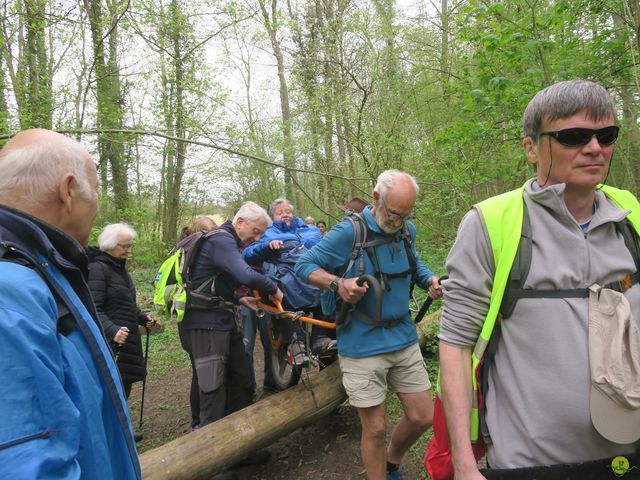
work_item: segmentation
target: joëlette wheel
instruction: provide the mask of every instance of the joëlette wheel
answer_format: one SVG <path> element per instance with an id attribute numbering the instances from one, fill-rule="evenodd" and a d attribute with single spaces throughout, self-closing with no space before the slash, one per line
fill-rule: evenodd
<path id="1" fill-rule="evenodd" d="M 301 372 L 301 367 L 292 365 L 288 356 L 288 344 L 283 343 L 283 333 L 273 326 L 273 319 L 270 319 L 268 324 L 271 341 L 272 374 L 275 385 L 279 390 L 283 390 L 297 384 L 300 378 Z"/>

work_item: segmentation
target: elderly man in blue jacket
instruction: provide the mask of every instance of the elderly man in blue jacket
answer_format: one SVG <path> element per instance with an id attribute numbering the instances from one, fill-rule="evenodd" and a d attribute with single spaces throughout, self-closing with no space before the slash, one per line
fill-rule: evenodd
<path id="1" fill-rule="evenodd" d="M 399 170 L 388 170 L 379 175 L 373 195 L 375 205 L 364 208 L 362 214 L 367 230 L 367 241 L 376 240 L 372 255 L 362 252 L 365 263 L 364 273 L 385 279 L 380 312 L 375 311 L 372 292 L 368 292 L 367 283 L 359 287 L 356 282 L 358 273 L 357 261 L 348 269 L 354 237 L 354 224 L 346 220 L 332 228 L 324 239 L 300 259 L 294 270 L 299 277 L 324 290 L 333 291 L 339 300 L 356 305 L 350 314 L 347 322 L 338 327 L 337 335 L 340 364 L 343 374 L 343 382 L 351 404 L 357 408 L 362 426 L 361 452 L 369 480 L 397 480 L 403 478 L 399 465 L 405 452 L 432 423 L 433 406 L 429 390 L 431 386 L 419 348 L 416 330 L 410 315 L 408 306 L 412 276 L 434 299 L 442 295 L 437 277 L 420 260 L 415 247 L 415 228 L 409 219 L 413 212 L 419 187 L 413 177 Z M 405 415 L 393 433 L 390 444 L 386 447 L 386 414 L 385 399 L 388 384 L 394 388 L 402 404 Z M 415 261 L 415 277 L 411 269 L 411 256 Z M 404 240 L 404 234 L 409 236 L 410 252 Z M 373 324 L 371 318 L 379 319 Z"/>
<path id="2" fill-rule="evenodd" d="M 49 130 L 36 129 L 19 132 L 0 152 L 0 323 L 0 478 L 58 478 L 125 479 L 142 478 L 131 426 L 118 371 L 99 325 L 96 311 L 86 283 L 87 261 L 85 249 L 98 207 L 96 168 L 88 152 L 77 142 Z"/>

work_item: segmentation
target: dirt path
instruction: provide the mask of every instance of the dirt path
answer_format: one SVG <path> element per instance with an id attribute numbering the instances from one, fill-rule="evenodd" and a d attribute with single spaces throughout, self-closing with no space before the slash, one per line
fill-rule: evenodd
<path id="1" fill-rule="evenodd" d="M 267 449 L 271 455 L 269 462 L 262 465 L 241 467 L 234 470 L 242 480 L 327 479 L 353 480 L 366 478 L 360 459 L 359 446 L 360 427 L 356 411 L 345 404 L 313 424 L 298 430 L 270 445 Z M 189 369 L 181 367 L 149 376 L 146 385 L 143 428 L 144 440 L 138 445 L 141 453 L 190 432 L 188 394 L 191 373 Z M 425 446 L 421 445 L 416 447 L 414 452 L 408 454 L 403 466 L 406 480 L 416 480 L 426 478 L 420 463 L 420 455 Z M 134 385 L 129 404 L 134 426 L 138 426 L 140 410 L 141 383 Z M 257 340 L 254 355 L 258 386 L 262 386 L 263 358 L 262 347 Z M 391 412 L 392 417 L 398 415 Z"/>

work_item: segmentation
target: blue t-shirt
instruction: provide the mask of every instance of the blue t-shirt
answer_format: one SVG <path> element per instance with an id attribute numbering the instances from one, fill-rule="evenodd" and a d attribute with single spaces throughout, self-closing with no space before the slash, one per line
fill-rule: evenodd
<path id="1" fill-rule="evenodd" d="M 338 327 L 338 350 L 340 355 L 357 358 L 366 357 L 399 350 L 407 347 L 417 342 L 417 333 L 409 311 L 409 295 L 411 275 L 389 279 L 389 291 L 383 291 L 382 306 L 382 321 L 401 320 L 399 325 L 389 328 L 377 327 L 359 320 L 359 316 L 363 312 L 372 316 L 374 305 L 372 292 L 368 292 L 358 304 L 356 310 L 351 316 L 351 321 L 345 326 Z M 352 247 L 354 232 L 351 221 L 345 220 L 330 230 L 320 243 L 304 254 L 295 267 L 296 274 L 306 282 L 310 274 L 320 268 L 333 273 L 347 266 Z M 410 268 L 406 250 L 400 231 L 393 234 L 398 240 L 375 247 L 383 272 L 389 274 L 404 272 Z M 408 225 L 411 236 L 413 252 L 417 263 L 417 272 L 420 286 L 428 289 L 428 281 L 434 274 L 420 259 L 415 247 L 415 228 L 410 221 Z M 368 227 L 367 240 L 388 236 L 377 225 L 368 207 L 362 213 Z M 374 275 L 376 271 L 368 255 L 364 252 L 365 268 L 364 273 Z M 344 277 L 349 278 L 357 276 L 357 260 Z"/>

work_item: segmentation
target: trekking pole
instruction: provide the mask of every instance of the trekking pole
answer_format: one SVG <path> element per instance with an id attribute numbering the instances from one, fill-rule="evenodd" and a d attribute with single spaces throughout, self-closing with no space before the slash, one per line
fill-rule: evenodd
<path id="1" fill-rule="evenodd" d="M 364 274 L 357 277 L 356 283 L 358 286 L 362 286 L 367 283 L 373 293 L 373 297 L 374 311 L 377 317 L 381 316 L 382 298 L 382 293 L 380 284 L 376 278 L 368 274 Z M 348 314 L 355 309 L 355 304 L 350 304 L 346 302 L 343 302 L 341 310 L 338 314 L 336 321 L 337 326 L 348 322 Z"/>
<path id="2" fill-rule="evenodd" d="M 146 374 L 143 380 L 142 384 L 141 405 L 139 423 L 138 431 L 141 431 L 143 422 L 143 414 L 145 394 L 146 382 Z M 148 357 L 149 345 L 149 329 L 145 324 L 146 334 L 146 340 L 144 360 L 145 372 L 146 370 Z"/>
<path id="3" fill-rule="evenodd" d="M 420 309 L 414 320 L 415 324 L 419 323 L 423 318 L 433 302 L 433 300 L 429 295 L 427 298 Z M 439 278 L 439 284 L 443 280 L 447 279 L 449 277 L 445 275 Z"/>

